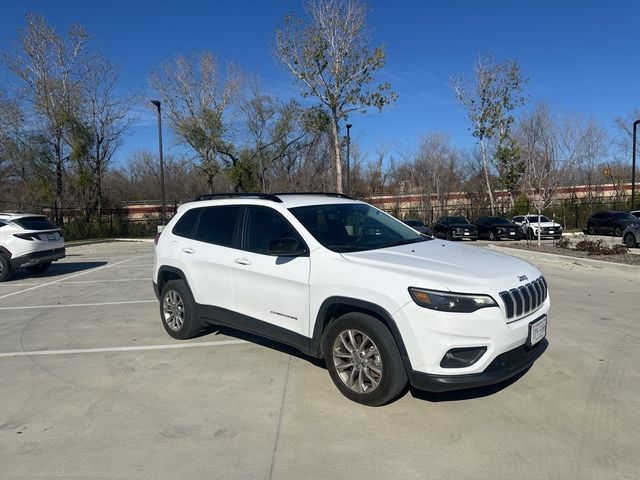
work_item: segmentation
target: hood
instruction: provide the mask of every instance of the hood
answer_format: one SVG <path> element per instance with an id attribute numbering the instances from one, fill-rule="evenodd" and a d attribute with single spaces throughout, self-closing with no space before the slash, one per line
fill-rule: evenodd
<path id="1" fill-rule="evenodd" d="M 373 267 L 377 269 L 413 277 L 415 282 L 421 282 L 415 286 L 460 292 L 479 292 L 486 291 L 489 284 L 498 291 L 517 287 L 523 282 L 531 282 L 541 275 L 539 271 L 526 261 L 507 255 L 491 251 L 481 247 L 463 245 L 455 242 L 433 240 L 395 247 L 341 254 L 347 260 Z M 520 280 L 525 275 L 526 279 Z"/>
<path id="2" fill-rule="evenodd" d="M 552 222 L 539 222 L 541 223 L 535 222 L 531 222 L 528 224 L 532 227 L 537 227 L 539 224 L 541 228 L 552 227 L 556 227 L 560 229 L 561 225 L 555 222 L 551 221 Z"/>

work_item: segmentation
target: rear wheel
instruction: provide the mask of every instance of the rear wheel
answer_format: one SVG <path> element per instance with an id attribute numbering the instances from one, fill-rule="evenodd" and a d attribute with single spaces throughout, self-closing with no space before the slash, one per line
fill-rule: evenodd
<path id="1" fill-rule="evenodd" d="M 43 263 L 27 267 L 25 267 L 29 272 L 34 273 L 40 273 L 45 271 L 51 266 L 51 262 L 47 262 Z"/>
<path id="2" fill-rule="evenodd" d="M 10 263 L 6 258 L 4 255 L 0 254 L 0 282 L 8 280 L 11 276 L 12 272 L 12 268 Z"/>
<path id="3" fill-rule="evenodd" d="M 370 406 L 381 406 L 397 398 L 407 385 L 407 375 L 395 341 L 388 328 L 377 319 L 360 312 L 353 312 L 344 315 L 331 324 L 324 335 L 323 350 L 328 371 L 334 383 L 344 396 L 355 402 Z"/>
<path id="4" fill-rule="evenodd" d="M 624 240 L 624 244 L 625 242 L 626 247 L 631 248 L 635 247 L 637 242 L 634 236 L 631 232 L 629 232 L 625 235 Z"/>
<path id="5" fill-rule="evenodd" d="M 195 302 L 189 288 L 183 280 L 171 280 L 163 287 L 160 299 L 160 312 L 164 327 L 168 334 L 174 338 L 179 339 L 187 339 L 195 336 L 201 331 L 202 326 L 196 314 Z"/>

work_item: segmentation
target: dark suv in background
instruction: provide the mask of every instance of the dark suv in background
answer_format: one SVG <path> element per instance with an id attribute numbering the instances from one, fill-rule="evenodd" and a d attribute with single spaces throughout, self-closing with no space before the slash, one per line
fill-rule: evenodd
<path id="1" fill-rule="evenodd" d="M 512 221 L 504 217 L 498 216 L 486 216 L 482 217 L 479 217 L 474 223 L 478 230 L 478 238 L 487 238 L 490 240 L 510 239 L 519 240 L 523 238 L 522 229 Z"/>
<path id="2" fill-rule="evenodd" d="M 478 240 L 478 231 L 477 227 L 468 221 L 466 217 L 462 216 L 446 216 L 439 219 L 433 225 L 433 232 L 436 237 L 441 238 L 446 238 L 447 240 L 462 239 L 469 239 L 473 241 Z"/>
<path id="3" fill-rule="evenodd" d="M 620 237 L 627 226 L 634 223 L 640 222 L 640 219 L 629 213 L 620 211 L 603 211 L 592 215 L 587 221 L 587 233 L 591 235 L 600 234 L 607 234 Z"/>

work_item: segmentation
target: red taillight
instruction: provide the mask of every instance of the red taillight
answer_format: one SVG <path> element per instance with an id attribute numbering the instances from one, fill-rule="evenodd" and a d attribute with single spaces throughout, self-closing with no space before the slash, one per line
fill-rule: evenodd
<path id="1" fill-rule="evenodd" d="M 39 235 L 38 234 L 24 233 L 22 234 L 14 234 L 15 237 L 20 238 L 26 240 L 32 241 L 36 239 L 39 239 Z"/>
<path id="2" fill-rule="evenodd" d="M 161 236 L 161 232 L 158 232 L 155 237 L 154 242 L 155 245 L 157 245 L 160 237 Z"/>

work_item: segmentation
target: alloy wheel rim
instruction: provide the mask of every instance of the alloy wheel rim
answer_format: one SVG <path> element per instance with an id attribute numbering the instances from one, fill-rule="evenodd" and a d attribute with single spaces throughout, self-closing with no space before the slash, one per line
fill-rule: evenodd
<path id="1" fill-rule="evenodd" d="M 383 376 L 383 367 L 380 353 L 378 348 L 368 336 L 359 330 L 350 329 L 341 332 L 336 338 L 333 345 L 332 356 L 335 369 L 342 382 L 353 391 L 362 394 L 368 394 L 374 391 L 379 385 Z"/>
<path id="2" fill-rule="evenodd" d="M 179 331 L 182 327 L 184 323 L 185 312 L 184 307 L 184 303 L 179 293 L 174 290 L 169 290 L 165 296 L 163 302 L 163 315 L 166 325 L 173 331 Z"/>

